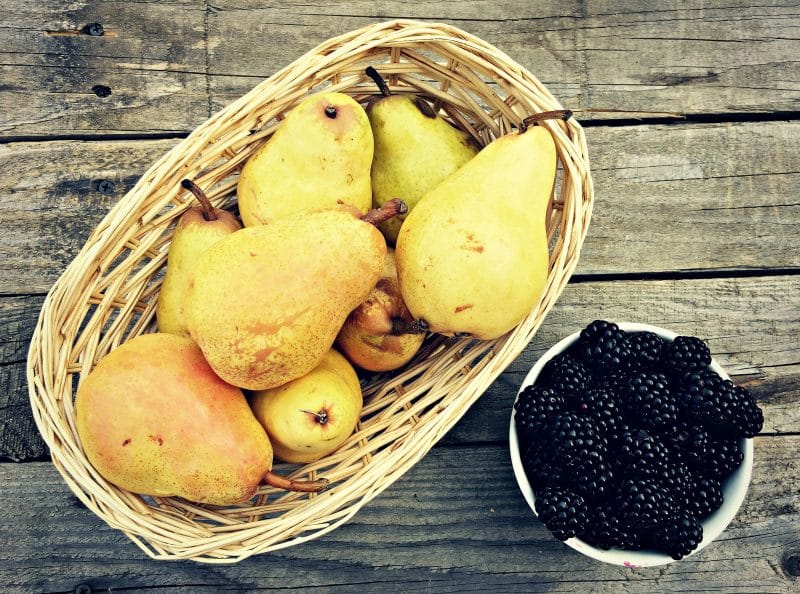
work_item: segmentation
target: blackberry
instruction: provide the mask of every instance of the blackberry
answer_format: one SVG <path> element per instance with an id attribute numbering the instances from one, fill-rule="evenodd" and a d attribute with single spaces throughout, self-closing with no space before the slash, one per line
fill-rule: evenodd
<path id="1" fill-rule="evenodd" d="M 685 509 L 697 518 L 702 520 L 721 506 L 724 500 L 720 482 L 716 479 L 704 477 L 692 477 L 689 496 L 685 502 Z"/>
<path id="2" fill-rule="evenodd" d="M 714 478 L 721 480 L 725 478 L 741 465 L 743 458 L 743 453 L 737 441 L 733 440 L 720 440 L 709 442 L 706 448 L 704 458 L 697 463 L 696 470 L 703 476 Z"/>
<path id="3" fill-rule="evenodd" d="M 669 493 L 675 504 L 676 508 L 683 509 L 687 509 L 689 500 L 693 495 L 692 491 L 693 485 L 693 477 L 690 472 L 688 465 L 684 462 L 679 461 L 658 468 L 651 474 L 652 478 Z"/>
<path id="4" fill-rule="evenodd" d="M 684 376 L 684 392 L 680 402 L 687 416 L 704 426 L 708 431 L 720 438 L 734 439 L 755 436 L 763 427 L 763 413 L 748 390 L 734 385 L 730 380 L 723 379 L 712 370 L 705 370 Z"/>
<path id="5" fill-rule="evenodd" d="M 753 437 L 759 433 L 763 427 L 764 419 L 763 412 L 756 402 L 751 393 L 745 388 L 738 386 L 734 386 L 734 391 L 738 398 L 739 406 L 736 414 L 732 420 L 737 434 L 741 437 L 749 438 Z"/>
<path id="6" fill-rule="evenodd" d="M 614 473 L 611 465 L 605 461 L 603 457 L 597 450 L 585 452 L 585 453 L 573 459 L 565 465 L 560 473 L 560 482 L 572 488 L 588 502 L 603 501 L 614 488 Z"/>
<path id="7" fill-rule="evenodd" d="M 707 367 L 711 362 L 711 355 L 708 345 L 702 340 L 696 337 L 688 336 L 678 336 L 672 342 L 668 344 L 665 354 L 665 361 L 668 366 L 676 370 L 688 371 Z"/>
<path id="8" fill-rule="evenodd" d="M 578 341 L 577 352 L 582 360 L 596 373 L 603 374 L 616 369 L 623 369 L 629 364 L 630 350 L 625 339 L 625 332 L 614 323 L 602 320 L 595 320 L 581 331 Z"/>
<path id="9" fill-rule="evenodd" d="M 572 408 L 577 414 L 593 419 L 602 433 L 606 436 L 613 435 L 621 427 L 623 419 L 619 400 L 612 391 L 602 388 L 597 388 L 584 391 L 577 399 L 572 401 Z"/>
<path id="10" fill-rule="evenodd" d="M 682 513 L 666 521 L 655 529 L 652 540 L 656 548 L 668 554 L 675 560 L 679 560 L 688 555 L 697 548 L 698 544 L 702 541 L 703 533 L 702 527 L 697 519 L 686 513 Z"/>
<path id="11" fill-rule="evenodd" d="M 643 372 L 632 378 L 628 384 L 623 398 L 624 410 L 631 420 L 638 420 L 643 427 L 656 430 L 666 430 L 676 426 L 678 419 L 678 406 L 677 399 L 671 394 L 666 376 L 660 373 L 648 372 Z"/>
<path id="12" fill-rule="evenodd" d="M 696 468 L 700 467 L 706 455 L 709 443 L 711 439 L 706 430 L 698 424 L 694 423 L 688 423 L 678 428 L 677 432 L 673 433 L 666 437 L 665 442 L 667 446 L 672 448 L 676 457 L 685 462 L 688 466 Z"/>
<path id="13" fill-rule="evenodd" d="M 546 427 L 542 435 L 542 441 L 553 453 L 561 458 L 565 464 L 571 460 L 585 454 L 590 451 L 597 451 L 602 454 L 606 452 L 607 442 L 600 433 L 595 421 L 589 418 L 579 416 L 572 412 L 562 412 L 555 415 Z"/>
<path id="14" fill-rule="evenodd" d="M 640 477 L 657 474 L 671 462 L 670 453 L 666 446 L 658 439 L 643 429 L 633 429 L 627 431 L 620 436 L 617 448 L 617 462 L 622 476 L 631 477 Z"/>
<path id="15" fill-rule="evenodd" d="M 613 394 L 617 400 L 621 401 L 624 394 L 631 379 L 631 374 L 626 370 L 613 370 L 602 377 L 599 387 Z"/>
<path id="16" fill-rule="evenodd" d="M 564 353 L 547 362 L 544 366 L 536 381 L 537 385 L 551 388 L 568 399 L 584 390 L 590 382 L 591 376 L 587 368 L 578 360 L 568 353 Z"/>
<path id="17" fill-rule="evenodd" d="M 649 478 L 624 479 L 618 490 L 617 497 L 618 515 L 623 522 L 632 528 L 640 530 L 651 529 L 663 523 L 672 516 L 675 510 L 675 504 L 671 495 L 656 480 Z"/>
<path id="18" fill-rule="evenodd" d="M 606 550 L 613 548 L 620 548 L 628 550 L 638 550 L 642 548 L 642 539 L 640 533 L 623 523 L 612 506 L 600 506 L 592 511 L 589 528 L 581 535 L 581 539 L 596 547 Z"/>
<path id="19" fill-rule="evenodd" d="M 531 485 L 534 490 L 540 489 L 550 484 L 554 484 L 560 481 L 562 470 L 562 464 L 552 449 L 540 441 L 533 441 L 524 445 L 521 459 L 525 473 Z"/>
<path id="20" fill-rule="evenodd" d="M 666 340 L 652 332 L 646 331 L 644 332 L 637 332 L 629 335 L 626 340 L 629 348 L 631 357 L 630 362 L 633 368 L 644 371 L 653 370 L 661 366 L 663 356 L 668 344 Z"/>
<path id="21" fill-rule="evenodd" d="M 564 398 L 552 389 L 538 386 L 528 386 L 523 389 L 514 405 L 516 427 L 522 440 L 528 440 L 539 433 L 550 417 L 565 408 Z"/>
<path id="22" fill-rule="evenodd" d="M 545 487 L 535 495 L 535 507 L 539 519 L 550 532 L 558 539 L 564 541 L 586 531 L 589 519 L 587 506 L 581 496 L 569 490 L 557 487 Z"/>

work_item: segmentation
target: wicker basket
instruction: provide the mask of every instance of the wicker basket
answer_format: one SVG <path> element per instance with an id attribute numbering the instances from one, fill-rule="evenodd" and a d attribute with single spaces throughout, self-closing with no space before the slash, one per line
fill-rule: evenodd
<path id="1" fill-rule="evenodd" d="M 548 220 L 548 233 L 551 240 L 551 269 L 543 299 L 519 326 L 495 342 L 431 337 L 415 361 L 398 373 L 373 376 L 364 382 L 365 404 L 362 420 L 352 438 L 333 455 L 306 466 L 277 465 L 277 470 L 299 478 L 327 477 L 332 487 L 318 495 L 279 492 L 264 486 L 251 502 L 227 507 L 196 505 L 177 498 L 142 497 L 110 485 L 89 464 L 78 441 L 72 400 L 80 376 L 89 372 L 101 357 L 130 337 L 154 330 L 154 311 L 174 222 L 193 202 L 179 184 L 185 176 L 197 180 L 218 207 L 234 207 L 236 176 L 246 158 L 272 134 L 287 111 L 312 91 L 337 90 L 364 101 L 378 92 L 363 70 L 374 64 L 387 79 L 393 92 L 427 95 L 455 123 L 484 144 L 518 126 L 528 114 L 562 108 L 537 79 L 495 47 L 448 25 L 399 20 L 377 24 L 331 39 L 288 66 L 209 119 L 149 169 L 130 192 L 105 217 L 47 296 L 30 346 L 27 375 L 34 418 L 52 454 L 53 463 L 77 497 L 108 524 L 124 532 L 152 558 L 228 563 L 316 538 L 342 524 L 413 466 L 457 421 L 528 344 L 574 271 L 590 217 L 593 195 L 584 131 L 576 121 L 546 121 L 558 147 L 559 173 Z"/>

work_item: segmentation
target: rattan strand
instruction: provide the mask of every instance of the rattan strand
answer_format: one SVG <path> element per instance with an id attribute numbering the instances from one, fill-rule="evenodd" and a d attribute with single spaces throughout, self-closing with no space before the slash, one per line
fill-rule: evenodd
<path id="1" fill-rule="evenodd" d="M 551 241 L 551 267 L 545 292 L 538 306 L 510 333 L 494 342 L 432 337 L 411 366 L 393 374 L 379 374 L 364 384 L 365 409 L 354 436 L 335 454 L 305 466 L 278 465 L 276 469 L 296 477 L 328 477 L 333 487 L 318 495 L 279 492 L 265 486 L 250 503 L 226 507 L 203 506 L 174 498 L 150 498 L 126 492 L 106 482 L 89 464 L 81 449 L 74 422 L 73 397 L 77 382 L 103 355 L 133 336 L 154 330 L 154 310 L 174 222 L 193 202 L 178 182 L 187 176 L 198 181 L 218 207 L 233 207 L 237 174 L 242 164 L 276 129 L 287 112 L 309 93 L 325 90 L 343 91 L 363 102 L 378 93 L 363 71 L 367 65 L 376 66 L 388 80 L 393 92 L 429 96 L 448 118 L 484 144 L 518 126 L 527 114 L 563 108 L 538 80 L 500 50 L 471 35 L 445 24 L 397 20 L 375 24 L 331 39 L 284 68 L 205 122 L 152 166 L 94 230 L 85 245 L 52 288 L 43 305 L 29 350 L 27 376 L 34 419 L 66 484 L 86 506 L 112 526 L 124 532 L 149 556 L 160 559 L 182 558 L 211 563 L 228 563 L 316 538 L 348 521 L 362 506 L 381 493 L 425 455 L 528 344 L 560 294 L 576 266 L 590 217 L 594 197 L 584 133 L 577 121 L 544 121 L 556 140 L 559 160 L 559 181 L 554 191 L 547 231 Z"/>

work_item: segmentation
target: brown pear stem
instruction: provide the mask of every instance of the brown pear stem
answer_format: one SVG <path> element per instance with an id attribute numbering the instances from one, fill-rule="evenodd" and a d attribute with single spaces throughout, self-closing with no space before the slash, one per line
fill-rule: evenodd
<path id="1" fill-rule="evenodd" d="M 189 179 L 183 179 L 181 182 L 182 187 L 190 191 L 200 204 L 203 218 L 207 221 L 214 221 L 218 219 L 218 215 L 216 214 L 216 210 L 205 193 L 196 183 Z"/>
<path id="2" fill-rule="evenodd" d="M 392 329 L 391 334 L 396 336 L 406 334 L 423 334 L 428 331 L 429 327 L 426 321 L 422 319 L 418 319 L 408 322 L 401 318 L 392 318 Z"/>
<path id="3" fill-rule="evenodd" d="M 361 217 L 362 220 L 375 226 L 400 214 L 404 214 L 408 212 L 408 207 L 406 203 L 399 199 L 391 199 L 376 209 L 371 210 Z"/>
<path id="4" fill-rule="evenodd" d="M 365 70 L 365 72 L 375 83 L 384 97 L 387 97 L 391 95 L 391 92 L 386 82 L 383 78 L 374 67 L 368 66 Z"/>
<path id="5" fill-rule="evenodd" d="M 289 491 L 302 492 L 320 492 L 326 489 L 329 484 L 329 480 L 322 478 L 323 479 L 300 481 L 287 478 L 268 470 L 263 478 L 265 483 L 273 487 Z"/>
<path id="6" fill-rule="evenodd" d="M 317 423 L 323 424 L 327 423 L 329 418 L 327 412 L 323 410 L 319 412 L 315 412 L 303 409 L 299 411 L 308 414 L 314 417 Z"/>
<path id="7" fill-rule="evenodd" d="M 549 119 L 557 119 L 568 120 L 574 113 L 570 110 L 554 110 L 552 111 L 547 111 L 530 115 L 521 121 L 520 130 L 522 132 L 526 131 L 529 126 L 534 124 L 539 121 Z"/>

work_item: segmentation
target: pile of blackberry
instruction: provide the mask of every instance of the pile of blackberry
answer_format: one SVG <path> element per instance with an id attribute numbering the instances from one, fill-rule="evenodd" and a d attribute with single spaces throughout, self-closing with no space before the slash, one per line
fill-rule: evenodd
<path id="1" fill-rule="evenodd" d="M 535 495 L 538 518 L 560 541 L 575 537 L 602 549 L 657 549 L 679 560 L 693 551 L 702 539 L 702 521 L 723 504 L 722 483 L 742 462 L 741 440 L 758 434 L 763 424 L 763 413 L 748 390 L 722 378 L 710 367 L 711 355 L 707 344 L 699 338 L 681 335 L 670 342 L 651 332 L 625 332 L 612 322 L 597 319 L 583 329 L 579 338 L 570 348 L 547 363 L 534 384 L 523 389 L 515 405 L 515 421 L 523 465 Z"/>

